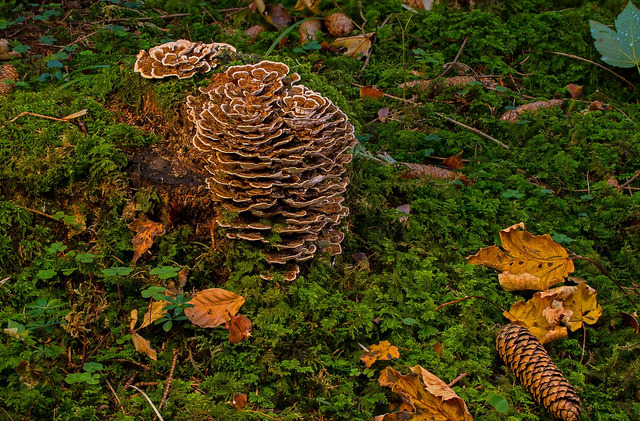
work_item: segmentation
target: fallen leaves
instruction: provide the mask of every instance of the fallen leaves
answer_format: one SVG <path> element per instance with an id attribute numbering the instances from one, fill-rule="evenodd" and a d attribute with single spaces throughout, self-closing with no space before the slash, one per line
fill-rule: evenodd
<path id="1" fill-rule="evenodd" d="M 230 291 L 218 288 L 210 288 L 196 293 L 190 302 L 194 306 L 185 310 L 185 314 L 191 322 L 198 326 L 205 328 L 213 328 L 221 325 L 228 321 L 230 317 L 236 315 L 241 307 L 245 302 L 245 298 Z"/>
<path id="2" fill-rule="evenodd" d="M 234 316 L 231 316 L 228 322 L 226 322 L 225 326 L 229 331 L 229 342 L 233 344 L 247 340 L 251 336 L 252 324 L 250 320 L 244 315 L 239 314 Z"/>
<path id="3" fill-rule="evenodd" d="M 360 98 L 363 99 L 368 97 L 369 98 L 380 98 L 384 97 L 384 92 L 378 87 L 374 85 L 370 85 L 372 86 L 363 86 L 360 90 Z"/>
<path id="4" fill-rule="evenodd" d="M 378 360 L 387 360 L 396 359 L 400 357 L 399 351 L 397 347 L 390 344 L 390 342 L 385 340 L 376 345 L 369 346 L 369 352 L 366 353 L 360 356 L 360 360 L 364 362 L 367 368 L 369 368 Z"/>
<path id="5" fill-rule="evenodd" d="M 146 354 L 150 358 L 155 361 L 157 361 L 157 353 L 153 348 L 152 350 L 150 342 L 135 332 L 131 332 L 131 338 L 133 342 L 135 348 L 137 352 Z"/>
<path id="6" fill-rule="evenodd" d="M 355 36 L 338 38 L 331 44 L 331 47 L 338 48 L 346 48 L 344 55 L 354 58 L 360 58 L 368 55 L 372 45 L 372 38 L 375 33 L 368 33 Z"/>
<path id="7" fill-rule="evenodd" d="M 153 241 L 156 236 L 164 234 L 165 230 L 163 224 L 154 222 L 148 219 L 145 215 L 141 215 L 138 219 L 129 224 L 129 228 L 137 233 L 132 240 L 134 250 L 133 263 L 135 264 L 141 256 L 148 252 L 153 243 Z"/>
<path id="8" fill-rule="evenodd" d="M 413 411 L 404 410 L 375 417 L 375 421 L 415 420 L 432 421 L 472 421 L 473 419 L 464 401 L 443 381 L 419 365 L 410 368 L 412 374 L 404 375 L 390 367 L 386 367 L 382 372 L 378 380 L 380 385 L 389 387 L 411 405 Z"/>
<path id="9" fill-rule="evenodd" d="M 467 186 L 473 182 L 468 177 L 461 173 L 437 166 L 425 164 L 403 163 L 407 169 L 401 173 L 401 177 L 409 180 L 420 179 L 427 177 L 437 179 L 443 179 L 458 180 Z"/>
<path id="10" fill-rule="evenodd" d="M 231 345 L 248 339 L 251 335 L 252 325 L 251 321 L 245 316 L 237 314 L 240 308 L 245 302 L 245 298 L 230 291 L 218 288 L 212 288 L 196 293 L 190 301 L 193 306 L 184 310 L 185 314 L 191 322 L 201 327 L 208 328 L 213 328 L 222 325 L 229 331 L 229 340 Z"/>
<path id="11" fill-rule="evenodd" d="M 495 245 L 481 249 L 477 254 L 467 257 L 470 264 L 480 264 L 503 272 L 498 275 L 500 284 L 506 291 L 527 290 L 545 290 L 553 285 L 563 282 L 565 276 L 574 271 L 574 265 L 566 250 L 561 246 L 552 240 L 551 235 L 534 236 L 525 230 L 524 222 L 521 222 L 499 232 L 504 251 Z"/>

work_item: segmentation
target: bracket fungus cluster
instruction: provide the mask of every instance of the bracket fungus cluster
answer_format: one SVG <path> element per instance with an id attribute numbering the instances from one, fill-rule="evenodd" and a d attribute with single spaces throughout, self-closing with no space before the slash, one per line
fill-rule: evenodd
<path id="1" fill-rule="evenodd" d="M 337 229 L 340 220 L 348 214 L 348 208 L 343 205 L 343 195 L 349 180 L 343 174 L 352 157 L 349 150 L 355 143 L 354 130 L 346 115 L 327 98 L 302 85 L 292 85 L 300 79 L 297 73 L 289 74 L 289 67 L 282 63 L 263 61 L 256 64 L 234 66 L 214 76 L 210 86 L 201 88 L 202 96 L 188 96 L 189 117 L 196 127 L 193 145 L 205 154 L 208 161 L 207 170 L 213 175 L 206 181 L 215 201 L 220 202 L 230 214 L 217 220 L 218 225 L 227 229 L 226 237 L 275 244 L 265 255 L 268 262 L 278 264 L 311 259 L 318 250 L 339 255 L 344 234 Z M 292 280 L 297 274 L 297 265 L 287 273 Z"/>
<path id="2" fill-rule="evenodd" d="M 225 52 L 236 52 L 236 48 L 226 43 L 215 43 L 207 44 L 200 42 L 195 43 L 188 40 L 181 39 L 174 42 L 170 42 L 151 48 L 148 52 L 142 49 L 138 54 L 133 70 L 140 73 L 142 77 L 149 79 L 158 79 L 175 76 L 181 79 L 192 77 L 195 73 L 206 73 L 217 66 L 217 57 Z"/>

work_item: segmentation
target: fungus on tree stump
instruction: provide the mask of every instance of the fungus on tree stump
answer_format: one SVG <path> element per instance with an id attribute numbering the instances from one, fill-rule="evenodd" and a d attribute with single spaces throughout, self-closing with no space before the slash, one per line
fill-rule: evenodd
<path id="1" fill-rule="evenodd" d="M 225 52 L 236 52 L 236 48 L 226 43 L 219 43 L 205 44 L 201 42 L 194 43 L 188 40 L 181 39 L 174 42 L 169 42 L 152 48 L 148 51 L 142 50 L 138 53 L 134 68 L 134 72 L 138 72 L 146 79 L 158 79 L 175 76 L 181 79 L 192 77 L 195 73 L 206 73 L 217 66 L 217 57 Z"/>
<path id="2" fill-rule="evenodd" d="M 268 262 L 280 264 L 311 259 L 319 249 L 339 255 L 344 234 L 336 229 L 340 220 L 348 214 L 348 208 L 343 205 L 343 195 L 349 180 L 343 174 L 352 157 L 348 151 L 355 143 L 354 130 L 346 115 L 327 98 L 302 85 L 291 86 L 301 78 L 296 72 L 289 75 L 289 67 L 282 63 L 263 61 L 253 65 L 234 66 L 214 76 L 211 85 L 200 89 L 204 97 L 187 97 L 189 117 L 195 124 L 194 146 L 205 153 L 209 164 L 206 169 L 213 175 L 206 180 L 214 199 L 220 202 L 229 213 L 228 217 L 217 220 L 217 224 L 227 229 L 226 237 L 275 244 L 265 255 Z"/>

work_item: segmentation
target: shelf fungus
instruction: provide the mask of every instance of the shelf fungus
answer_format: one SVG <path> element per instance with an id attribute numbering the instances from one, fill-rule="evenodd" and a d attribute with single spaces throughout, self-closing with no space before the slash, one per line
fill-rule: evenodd
<path id="1" fill-rule="evenodd" d="M 236 52 L 236 48 L 226 43 L 215 43 L 207 44 L 200 42 L 196 43 L 181 39 L 174 42 L 170 42 L 151 48 L 148 52 L 142 49 L 138 54 L 133 70 L 140 73 L 142 77 L 149 79 L 158 79 L 175 76 L 181 79 L 189 78 L 198 73 L 206 73 L 217 66 L 217 57 L 226 52 Z"/>
<path id="2" fill-rule="evenodd" d="M 339 254 L 344 234 L 338 230 L 339 222 L 349 213 L 342 197 L 349 180 L 344 176 L 345 164 L 351 161 L 350 149 L 355 143 L 354 130 L 346 115 L 327 98 L 302 85 L 292 85 L 300 79 L 297 73 L 289 74 L 289 67 L 282 63 L 264 61 L 251 65 L 234 66 L 214 76 L 210 86 L 201 88 L 202 96 L 188 96 L 189 117 L 196 127 L 193 145 L 205 154 L 208 161 L 207 169 L 211 174 L 206 183 L 214 199 L 222 204 L 228 214 L 218 219 L 217 224 L 226 229 L 226 237 L 273 244 L 264 254 L 269 263 L 291 265 L 285 277 L 294 279 L 298 270 L 294 263 L 310 259 L 319 251 Z"/>

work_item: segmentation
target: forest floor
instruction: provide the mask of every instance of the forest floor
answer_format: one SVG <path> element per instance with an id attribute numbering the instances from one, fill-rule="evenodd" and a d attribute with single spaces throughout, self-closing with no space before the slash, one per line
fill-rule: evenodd
<path id="1" fill-rule="evenodd" d="M 507 368 L 495 349 L 496 334 L 512 315 L 544 341 L 549 356 L 581 399 L 582 420 L 640 420 L 640 340 L 637 317 L 640 264 L 640 79 L 637 67 L 619 68 L 603 62 L 590 32 L 590 19 L 611 26 L 628 3 L 622 0 L 481 2 L 473 7 L 443 3 L 425 11 L 397 0 L 369 2 L 283 0 L 281 5 L 242 1 L 108 0 L 34 4 L 9 0 L 0 5 L 0 38 L 8 39 L 8 50 L 0 54 L 20 75 L 0 100 L 0 245 L 0 379 L 0 420 L 362 420 L 429 419 L 426 407 L 446 407 L 412 371 L 428 370 L 465 402 L 468 414 L 436 419 L 554 420 Z M 264 60 L 283 62 L 302 77 L 300 83 L 332 100 L 348 117 L 357 135 L 344 200 L 351 213 L 342 220 L 342 255 L 318 254 L 301 264 L 296 280 L 287 281 L 277 265 L 269 265 L 255 242 L 229 240 L 213 221 L 224 213 L 206 188 L 202 157 L 191 144 L 194 128 L 187 118 L 186 99 L 229 67 Z M 233 44 L 238 53 L 222 57 L 213 72 L 184 79 L 146 80 L 133 70 L 138 52 L 176 39 Z M 220 327 L 201 328 L 182 315 L 191 298 L 214 287 L 229 292 L 237 304 Z M 300 40 L 298 22 L 341 12 L 347 15 L 346 29 L 322 26 L 312 39 Z M 502 245 L 528 272 L 507 265 L 505 255 L 491 247 L 495 259 L 467 258 L 492 245 Z M 572 298 L 533 292 L 564 285 Z M 532 279 L 545 282 L 504 289 L 500 283 Z M 536 272 L 536 264 L 547 263 L 559 272 Z"/>

